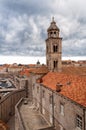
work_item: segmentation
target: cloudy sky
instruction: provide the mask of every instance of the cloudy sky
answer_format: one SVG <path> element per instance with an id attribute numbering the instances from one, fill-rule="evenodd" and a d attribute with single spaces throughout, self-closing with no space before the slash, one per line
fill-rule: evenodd
<path id="1" fill-rule="evenodd" d="M 63 56 L 86 56 L 86 0 L 0 0 L 0 55 L 4 55 L 19 56 L 45 56 L 45 40 L 47 37 L 47 31 L 46 31 L 50 24 L 52 16 L 54 16 L 58 26 L 60 29 L 60 34 L 62 38 L 63 36 Z"/>

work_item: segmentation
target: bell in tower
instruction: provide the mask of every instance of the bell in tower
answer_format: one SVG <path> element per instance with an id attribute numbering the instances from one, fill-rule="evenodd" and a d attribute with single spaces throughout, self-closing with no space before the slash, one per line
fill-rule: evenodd
<path id="1" fill-rule="evenodd" d="M 54 18 L 53 16 L 52 21 L 50 26 L 47 30 L 48 34 L 48 38 L 51 37 L 59 37 L 59 28 L 57 26 L 55 20 L 54 22 Z"/>
<path id="2" fill-rule="evenodd" d="M 49 28 L 47 29 L 48 37 L 46 40 L 46 63 L 49 70 L 53 72 L 54 70 L 54 72 L 57 71 L 61 71 L 62 65 L 61 66 L 62 51 L 62 39 L 63 38 L 59 37 L 59 33 L 60 31 L 56 24 L 55 20 L 54 22 L 54 18 L 53 16 L 52 21 L 50 24 Z"/>

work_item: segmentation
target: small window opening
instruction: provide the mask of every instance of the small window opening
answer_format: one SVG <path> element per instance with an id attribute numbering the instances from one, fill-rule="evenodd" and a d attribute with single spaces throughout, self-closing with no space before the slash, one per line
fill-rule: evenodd
<path id="1" fill-rule="evenodd" d="M 52 95 L 50 95 L 49 98 L 49 103 L 52 104 Z"/>
<path id="2" fill-rule="evenodd" d="M 82 117 L 79 115 L 77 115 L 76 120 L 76 125 L 79 129 L 80 127 L 80 130 L 82 130 Z"/>
<path id="3" fill-rule="evenodd" d="M 43 99 L 45 95 L 45 91 L 43 89 L 42 94 Z"/>
<path id="4" fill-rule="evenodd" d="M 58 47 L 59 46 L 55 45 L 53 47 L 53 52 L 57 52 L 58 51 Z"/>
<path id="5" fill-rule="evenodd" d="M 59 62 L 55 61 L 53 63 L 54 68 L 57 68 L 57 63 Z"/>
<path id="6" fill-rule="evenodd" d="M 61 102 L 60 107 L 60 111 L 61 115 L 65 116 L 64 115 L 64 106 Z"/>

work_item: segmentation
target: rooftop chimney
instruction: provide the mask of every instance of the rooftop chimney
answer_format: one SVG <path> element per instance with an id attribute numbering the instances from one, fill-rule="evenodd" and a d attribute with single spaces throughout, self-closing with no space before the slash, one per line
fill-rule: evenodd
<path id="1" fill-rule="evenodd" d="M 61 88 L 63 85 L 59 83 L 57 83 L 56 86 L 56 91 L 59 92 L 61 91 Z"/>

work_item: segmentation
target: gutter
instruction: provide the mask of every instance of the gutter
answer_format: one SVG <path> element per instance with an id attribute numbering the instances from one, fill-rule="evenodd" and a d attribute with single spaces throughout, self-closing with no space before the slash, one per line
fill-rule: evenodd
<path id="1" fill-rule="evenodd" d="M 53 126 L 55 126 L 54 121 L 54 101 L 53 90 L 52 92 L 52 110 L 53 122 Z"/>

